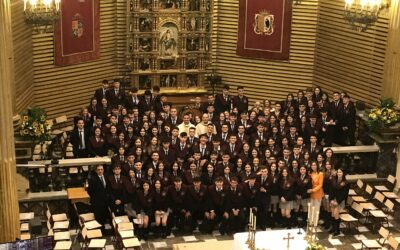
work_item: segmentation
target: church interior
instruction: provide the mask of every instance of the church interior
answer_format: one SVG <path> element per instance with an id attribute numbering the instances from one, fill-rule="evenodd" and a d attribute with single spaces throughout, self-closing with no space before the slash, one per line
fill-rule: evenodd
<path id="1" fill-rule="evenodd" d="M 302 250 L 399 249 L 400 239 L 400 162 L 398 158 L 400 145 L 400 0 L 0 0 L 0 249 L 157 249 Z"/>

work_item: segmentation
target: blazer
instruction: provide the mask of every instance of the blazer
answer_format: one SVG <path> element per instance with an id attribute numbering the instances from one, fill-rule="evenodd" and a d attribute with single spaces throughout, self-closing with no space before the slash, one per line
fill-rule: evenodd
<path id="1" fill-rule="evenodd" d="M 100 207 L 109 204 L 109 187 L 108 179 L 104 176 L 103 175 L 104 180 L 106 183 L 106 187 L 105 187 L 97 174 L 94 174 L 89 180 L 88 195 L 89 193 L 91 205 L 95 207 L 99 206 Z"/>
<path id="2" fill-rule="evenodd" d="M 311 199 L 322 199 L 324 192 L 323 188 L 324 174 L 321 172 L 317 173 L 312 173 L 310 174 L 312 181 L 312 188 Z"/>
<path id="3" fill-rule="evenodd" d="M 71 132 L 70 137 L 70 142 L 73 146 L 74 155 L 76 156 L 79 149 L 80 141 L 79 132 L 77 128 L 76 128 Z M 84 134 L 85 148 L 88 149 L 89 136 L 90 132 L 88 129 L 84 129 Z"/>

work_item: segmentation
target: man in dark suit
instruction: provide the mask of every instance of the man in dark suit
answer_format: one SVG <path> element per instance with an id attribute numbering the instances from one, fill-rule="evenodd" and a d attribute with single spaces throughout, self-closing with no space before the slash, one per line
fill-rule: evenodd
<path id="1" fill-rule="evenodd" d="M 157 114 L 163 111 L 163 106 L 167 104 L 167 96 L 164 94 L 159 95 L 156 99 L 154 98 L 153 97 L 154 103 L 154 109 Z"/>
<path id="2" fill-rule="evenodd" d="M 197 145 L 199 144 L 199 138 L 195 137 L 195 133 L 196 129 L 195 127 L 190 127 L 189 130 L 188 139 L 187 141 L 192 148 Z"/>
<path id="3" fill-rule="evenodd" d="M 139 106 L 140 100 L 139 96 L 138 95 L 138 89 L 135 87 L 134 87 L 130 89 L 129 93 L 129 97 L 126 98 L 126 107 L 131 110 L 134 108 Z"/>
<path id="4" fill-rule="evenodd" d="M 210 225 L 209 228 L 214 228 L 215 223 L 221 222 L 219 230 L 222 235 L 226 233 L 227 228 L 227 224 L 229 217 L 228 195 L 228 191 L 223 185 L 223 178 L 218 176 L 215 180 L 214 185 L 208 186 L 208 195 L 209 193 L 208 199 L 207 206 L 205 214 L 206 219 L 206 223 Z"/>
<path id="5" fill-rule="evenodd" d="M 76 158 L 84 158 L 88 157 L 88 141 L 90 133 L 90 131 L 85 129 L 85 124 L 83 119 L 79 117 L 77 121 L 75 129 L 71 132 L 70 137 L 70 141 L 73 146 L 73 151 L 75 159 Z"/>
<path id="6" fill-rule="evenodd" d="M 252 134 L 251 141 L 252 145 L 254 145 L 255 140 L 258 139 L 260 140 L 261 145 L 265 146 L 268 138 L 268 134 L 265 132 L 264 131 L 264 124 L 262 123 L 258 123 L 256 126 L 256 132 Z"/>
<path id="7" fill-rule="evenodd" d="M 202 134 L 199 138 L 199 142 L 197 145 L 193 145 L 192 148 L 193 152 L 199 152 L 202 160 L 209 159 L 211 152 L 210 146 L 208 142 L 208 138 L 206 134 Z"/>
<path id="8" fill-rule="evenodd" d="M 321 112 L 322 128 L 321 137 L 320 135 L 321 140 L 320 142 L 322 146 L 329 147 L 331 147 L 332 146 L 333 138 L 334 131 L 336 123 L 335 122 L 332 118 L 328 116 L 328 111 L 324 108 L 323 108 L 319 111 Z"/>
<path id="9" fill-rule="evenodd" d="M 217 124 L 218 123 L 218 119 L 219 119 L 218 115 L 215 111 L 215 107 L 214 106 L 210 104 L 207 108 L 206 112 L 204 113 L 207 113 L 209 115 L 209 119 L 213 124 Z"/>
<path id="10" fill-rule="evenodd" d="M 224 152 L 222 157 L 222 161 L 221 163 L 217 163 L 216 168 L 215 166 L 215 171 L 218 176 L 223 176 L 224 174 L 224 169 L 225 167 L 229 167 L 232 173 L 234 170 L 234 164 L 230 163 L 230 157 L 228 152 Z"/>
<path id="11" fill-rule="evenodd" d="M 95 90 L 94 98 L 95 97 L 97 99 L 98 103 L 101 103 L 101 101 L 103 98 L 107 98 L 107 93 L 109 86 L 108 80 L 103 80 L 102 85 L 102 87 Z"/>
<path id="12" fill-rule="evenodd" d="M 104 169 L 103 165 L 96 165 L 96 173 L 92 175 L 89 181 L 88 193 L 90 197 L 90 201 L 93 212 L 96 220 L 101 224 L 104 230 L 104 225 L 106 221 L 109 216 L 108 211 L 109 199 L 109 195 L 108 188 L 109 182 L 108 184 L 104 175 Z"/>
<path id="13" fill-rule="evenodd" d="M 356 121 L 356 110 L 354 104 L 350 101 L 350 97 L 348 95 L 344 95 L 343 98 L 343 103 L 338 113 L 338 125 L 339 137 L 340 137 L 339 141 L 341 145 L 351 146 L 355 145 L 356 141 L 355 139 Z"/>
<path id="14" fill-rule="evenodd" d="M 139 104 L 139 110 L 140 116 L 144 116 L 143 115 L 145 112 L 154 110 L 154 99 L 152 99 L 152 94 L 150 90 L 146 90 L 144 94 L 144 98 L 142 98 L 140 103 Z"/>
<path id="15" fill-rule="evenodd" d="M 183 184 L 182 185 L 182 180 L 179 176 L 174 179 L 174 184 L 168 188 L 168 197 L 171 202 L 171 206 L 170 207 L 172 211 L 171 220 L 169 220 L 169 222 L 171 226 L 176 225 L 181 232 L 182 232 L 185 224 L 186 209 L 185 202 L 187 194 L 187 188 L 188 187 Z"/>
<path id="16" fill-rule="evenodd" d="M 196 228 L 197 224 L 197 221 L 202 220 L 203 220 L 206 206 L 207 196 L 207 188 L 206 186 L 202 184 L 201 180 L 199 177 L 195 177 L 194 179 L 193 177 L 193 185 L 189 186 L 188 189 L 188 193 L 186 197 L 185 206 L 186 213 L 192 218 L 192 229 Z M 202 229 L 199 231 L 204 231 L 203 228 L 199 228 Z"/>
<path id="17" fill-rule="evenodd" d="M 341 108 L 343 104 L 342 105 L 342 101 L 340 97 L 340 93 L 336 91 L 334 92 L 333 93 L 333 99 L 329 104 L 328 111 L 328 115 L 335 121 L 337 120 L 339 111 Z"/>
<path id="18" fill-rule="evenodd" d="M 268 174 L 268 170 L 266 167 L 262 167 L 260 171 L 260 175 L 258 177 L 256 181 L 259 183 L 259 187 L 257 195 L 257 201 L 259 209 L 258 214 L 260 217 L 260 225 L 263 231 L 264 230 L 265 230 L 270 217 L 270 211 L 269 213 L 270 206 L 271 194 L 270 194 L 272 182 L 271 178 L 269 178 Z"/>
<path id="19" fill-rule="evenodd" d="M 256 210 L 257 212 L 258 204 L 258 200 L 257 195 L 260 188 L 260 183 L 256 181 L 257 175 L 254 173 L 247 177 L 247 181 L 243 183 L 243 194 L 246 202 L 245 206 L 248 212 L 252 208 Z"/>
<path id="20" fill-rule="evenodd" d="M 317 157 L 318 154 L 323 153 L 323 149 L 319 144 L 318 146 L 317 136 L 315 135 L 310 135 L 309 141 L 311 142 L 306 146 L 306 147 L 310 155 L 311 159 L 315 161 Z"/>
<path id="21" fill-rule="evenodd" d="M 188 137 L 186 132 L 182 132 L 181 134 L 180 132 L 179 142 L 175 147 L 177 152 L 177 156 L 187 161 L 187 160 L 192 153 L 192 149 L 190 144 L 187 143 L 187 141 Z"/>
<path id="22" fill-rule="evenodd" d="M 165 164 L 167 168 L 172 167 L 172 164 L 176 161 L 177 157 L 176 150 L 170 147 L 170 142 L 169 138 L 163 138 L 162 141 L 162 147 L 159 151 L 159 159 Z"/>
<path id="23" fill-rule="evenodd" d="M 339 112 L 342 108 L 343 104 L 339 92 L 335 91 L 334 93 L 333 91 L 333 100 L 329 103 L 328 110 L 328 116 L 332 118 L 335 124 L 333 125 L 331 125 L 331 129 L 334 134 L 340 134 L 341 130 L 338 125 L 339 113 Z M 338 137 L 334 137 L 332 138 L 334 142 L 340 143 L 339 135 Z"/>
<path id="24" fill-rule="evenodd" d="M 318 137 L 320 136 L 322 129 L 321 119 L 319 117 L 318 119 L 316 115 L 310 115 L 310 121 L 306 123 L 305 129 L 303 134 L 302 135 L 304 138 L 306 143 L 308 143 L 311 135 L 315 135 Z"/>
<path id="25" fill-rule="evenodd" d="M 177 126 L 183 122 L 178 116 L 177 108 L 175 107 L 171 107 L 170 112 L 170 114 L 166 121 L 168 123 L 173 125 L 171 126 Z"/>
<path id="26" fill-rule="evenodd" d="M 230 113 L 229 118 L 229 133 L 231 134 L 235 134 L 237 133 L 237 129 L 239 124 L 239 122 L 237 122 L 237 118 L 236 114 L 232 113 Z"/>
<path id="27" fill-rule="evenodd" d="M 227 232 L 229 234 L 243 231 L 244 227 L 245 217 L 245 200 L 243 194 L 242 186 L 238 184 L 238 179 L 235 175 L 230 180 L 230 186 L 228 190 L 229 215 L 229 219 L 228 223 Z"/>
<path id="28" fill-rule="evenodd" d="M 237 91 L 238 95 L 234 97 L 233 98 L 232 100 L 233 108 L 237 108 L 239 114 L 241 114 L 243 112 L 247 112 L 248 110 L 248 99 L 244 94 L 244 87 L 240 86 L 238 88 L 237 86 Z"/>
<path id="29" fill-rule="evenodd" d="M 125 103 L 126 97 L 124 92 L 120 87 L 120 82 L 117 80 L 116 80 L 113 85 L 114 85 L 113 89 L 110 89 L 107 93 L 107 99 L 110 104 L 110 106 L 114 106 L 125 105 Z"/>
<path id="30" fill-rule="evenodd" d="M 239 142 L 243 145 L 245 143 L 249 143 L 249 137 L 245 132 L 245 126 L 243 124 L 239 124 L 238 127 L 238 133 L 236 134 Z"/>
<path id="31" fill-rule="evenodd" d="M 219 134 L 218 135 L 220 139 L 221 143 L 221 147 L 222 146 L 228 143 L 230 134 L 229 131 L 229 124 L 230 123 L 226 122 L 221 126 L 221 133 Z"/>
<path id="32" fill-rule="evenodd" d="M 126 177 L 122 175 L 121 174 L 121 166 L 118 164 L 116 164 L 113 169 L 113 174 L 108 177 L 109 188 L 110 192 L 110 207 L 115 216 L 125 215 L 124 206 L 127 197 L 126 196 L 124 186 L 125 181 L 126 183 Z"/>
<path id="33" fill-rule="evenodd" d="M 239 155 L 240 150 L 241 146 L 238 142 L 237 144 L 237 137 L 235 134 L 231 134 L 229 137 L 229 143 L 223 145 L 221 150 L 225 153 L 229 154 L 231 163 L 235 164 Z"/>
<path id="34" fill-rule="evenodd" d="M 221 94 L 217 94 L 215 97 L 215 109 L 217 114 L 227 111 L 230 112 L 231 108 L 231 98 L 229 95 L 229 85 L 225 85 L 223 88 L 223 93 Z"/>

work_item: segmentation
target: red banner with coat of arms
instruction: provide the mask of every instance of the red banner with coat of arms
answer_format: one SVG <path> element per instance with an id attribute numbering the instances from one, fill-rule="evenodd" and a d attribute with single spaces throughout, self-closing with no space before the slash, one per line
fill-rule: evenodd
<path id="1" fill-rule="evenodd" d="M 282 60 L 289 60 L 290 39 L 292 11 L 291 1 L 287 0 L 239 0 L 239 24 L 238 33 L 237 54 L 246 57 L 267 59 Z"/>
<path id="2" fill-rule="evenodd" d="M 100 12 L 99 0 L 61 0 L 60 18 L 55 25 L 54 36 L 55 60 L 55 64 L 61 66 L 69 65 L 98 59 L 100 56 L 100 22 L 99 18 Z"/>

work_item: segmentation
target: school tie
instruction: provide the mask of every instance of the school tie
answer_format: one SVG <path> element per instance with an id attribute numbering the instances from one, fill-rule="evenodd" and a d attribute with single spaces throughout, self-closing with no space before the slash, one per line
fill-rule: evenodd
<path id="1" fill-rule="evenodd" d="M 103 176 L 99 176 L 101 181 L 104 188 L 106 188 L 106 183 Z"/>
<path id="2" fill-rule="evenodd" d="M 79 143 L 79 149 L 83 149 L 83 135 L 82 130 L 79 130 L 79 140 L 80 138 Z"/>

